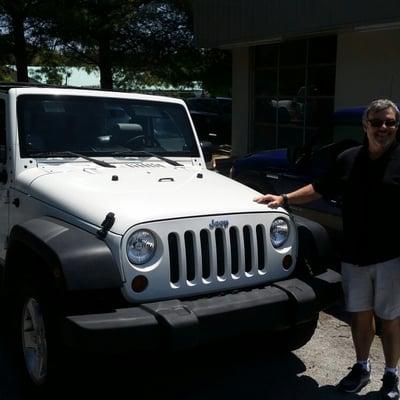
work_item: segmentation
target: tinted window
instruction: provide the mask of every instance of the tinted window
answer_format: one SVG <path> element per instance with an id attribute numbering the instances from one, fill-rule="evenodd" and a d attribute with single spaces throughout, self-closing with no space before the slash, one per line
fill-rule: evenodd
<path id="1" fill-rule="evenodd" d="M 218 101 L 214 99 L 199 99 L 197 103 L 197 110 L 200 111 L 214 113 L 219 113 L 219 110 Z"/>
<path id="2" fill-rule="evenodd" d="M 227 99 L 219 99 L 218 101 L 220 105 L 222 111 L 226 114 L 231 114 L 232 112 L 232 101 Z"/>
<path id="3" fill-rule="evenodd" d="M 332 130 L 325 129 L 334 109 L 334 101 L 336 57 L 336 35 L 315 38 L 291 41 L 287 41 L 279 44 L 260 46 L 255 47 L 254 88 L 253 110 L 254 114 L 254 150 L 292 146 L 312 143 L 318 135 L 323 143 L 329 142 L 332 138 Z M 266 134 L 271 136 L 267 137 L 256 137 Z"/>
<path id="4" fill-rule="evenodd" d="M 162 155 L 179 156 L 198 156 L 197 148 L 191 127 L 185 109 L 180 104 L 122 99 L 73 96 L 60 96 L 24 95 L 19 97 L 17 106 L 21 152 L 22 157 L 32 156 L 43 152 L 72 151 L 89 155 L 110 155 L 116 152 L 134 150 L 145 150 Z"/>

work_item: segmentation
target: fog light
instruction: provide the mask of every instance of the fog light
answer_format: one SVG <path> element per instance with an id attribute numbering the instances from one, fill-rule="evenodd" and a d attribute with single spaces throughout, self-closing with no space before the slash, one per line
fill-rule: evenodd
<path id="1" fill-rule="evenodd" d="M 283 257 L 282 264 L 282 265 L 285 270 L 289 269 L 292 265 L 293 261 L 293 259 L 291 255 L 286 255 Z"/>
<path id="2" fill-rule="evenodd" d="M 148 280 L 145 276 L 141 275 L 137 275 L 132 281 L 131 286 L 133 291 L 138 293 L 142 292 L 147 288 L 148 284 Z"/>

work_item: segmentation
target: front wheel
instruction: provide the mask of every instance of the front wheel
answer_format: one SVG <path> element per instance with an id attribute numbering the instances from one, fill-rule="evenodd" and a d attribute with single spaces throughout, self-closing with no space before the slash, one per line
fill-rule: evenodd
<path id="1" fill-rule="evenodd" d="M 39 387 L 46 383 L 48 375 L 48 362 L 49 358 L 48 349 L 47 330 L 46 330 L 44 313 L 40 303 L 33 297 L 27 297 L 23 305 L 21 312 L 21 322 L 20 329 L 22 350 L 23 360 L 26 372 L 33 384 Z"/>
<path id="2" fill-rule="evenodd" d="M 50 387 L 51 383 L 55 378 L 59 371 L 61 363 L 61 352 L 62 348 L 60 342 L 54 310 L 54 305 L 48 300 L 46 295 L 37 292 L 33 290 L 27 290 L 18 295 L 12 300 L 11 319 L 11 323 L 8 330 L 8 338 L 11 355 L 21 388 L 27 394 L 44 394 Z"/>

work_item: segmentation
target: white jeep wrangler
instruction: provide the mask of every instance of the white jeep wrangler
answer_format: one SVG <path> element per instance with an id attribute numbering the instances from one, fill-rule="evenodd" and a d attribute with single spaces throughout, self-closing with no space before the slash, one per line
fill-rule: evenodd
<path id="1" fill-rule="evenodd" d="M 27 382 L 34 387 L 44 387 L 56 364 L 62 362 L 60 348 L 68 347 L 87 351 L 174 350 L 206 344 L 210 341 L 258 332 L 280 331 L 290 349 L 306 344 L 314 332 L 319 311 L 336 300 L 340 287 L 340 275 L 327 267 L 324 245 L 328 243 L 325 231 L 318 225 L 305 220 L 295 220 L 283 209 L 272 209 L 251 201 L 258 192 L 205 168 L 205 159 L 185 103 L 177 99 L 118 92 L 47 87 L 17 84 L 1 84 L 0 89 L 0 274 L 1 291 L 9 318 L 7 324 L 20 365 Z"/>

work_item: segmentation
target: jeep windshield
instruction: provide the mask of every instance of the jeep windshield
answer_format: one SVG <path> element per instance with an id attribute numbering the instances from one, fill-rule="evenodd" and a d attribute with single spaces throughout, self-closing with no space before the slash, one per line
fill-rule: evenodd
<path id="1" fill-rule="evenodd" d="M 65 95 L 22 95 L 18 97 L 17 108 L 20 148 L 21 157 L 44 157 L 55 153 L 71 152 L 90 157 L 125 157 L 129 155 L 137 157 L 147 157 L 151 155 L 157 157 L 200 157 L 191 125 L 184 107 L 180 104 L 145 100 Z"/>

